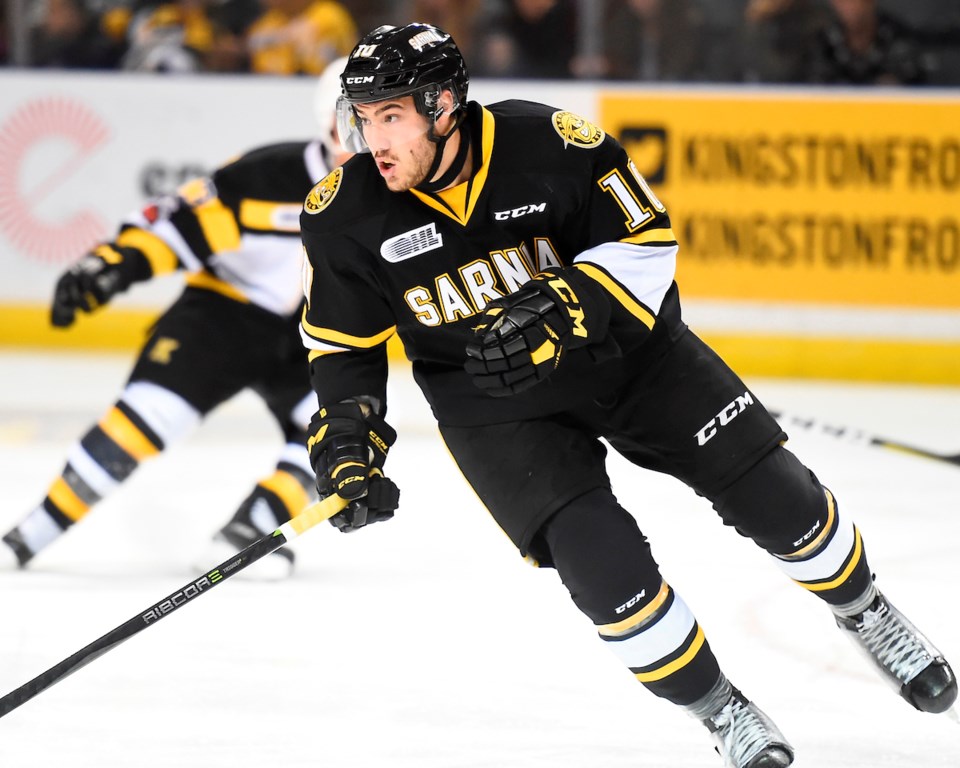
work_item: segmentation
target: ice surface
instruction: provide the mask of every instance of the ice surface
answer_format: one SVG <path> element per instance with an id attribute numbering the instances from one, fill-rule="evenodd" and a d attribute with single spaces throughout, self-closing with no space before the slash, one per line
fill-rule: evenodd
<path id="1" fill-rule="evenodd" d="M 115 649 L 0 720 L 0 765 L 4 768 L 213 768 L 487 768 L 679 768 L 720 765 L 703 728 L 642 689 L 603 646 L 590 623 L 576 611 L 555 573 L 524 565 L 458 474 L 405 370 L 393 375 L 390 418 L 401 433 L 387 466 L 403 493 L 396 520 L 347 536 L 324 524 L 296 541 L 298 576 L 276 585 L 231 580 Z M 609 468 L 619 500 L 638 517 L 666 577 L 692 606 L 729 677 L 772 716 L 797 749 L 797 766 L 831 768 L 956 768 L 960 763 L 960 727 L 945 717 L 917 713 L 890 691 L 838 630 L 820 601 L 791 584 L 760 550 L 721 525 L 708 504 L 673 479 L 641 472 L 613 456 Z M 216 413 L 187 442 L 142 468 L 130 482 L 36 560 L 27 573 L 0 573 L 0 694 L 14 689 L 186 583 L 193 576 L 188 566 L 258 478 L 271 471 L 280 437 L 254 397 L 242 396 Z M 959 665 L 960 613 L 958 572 L 960 467 L 860 446 L 797 429 L 788 444 L 832 490 L 862 530 L 881 589 Z M 128 357 L 3 353 L 0 360 L 0 526 L 4 531 L 39 501 L 62 465 L 67 448 L 113 401 L 129 369 Z M 951 454 L 960 451 L 960 390 L 956 389 L 757 380 L 748 382 L 765 404 Z"/>

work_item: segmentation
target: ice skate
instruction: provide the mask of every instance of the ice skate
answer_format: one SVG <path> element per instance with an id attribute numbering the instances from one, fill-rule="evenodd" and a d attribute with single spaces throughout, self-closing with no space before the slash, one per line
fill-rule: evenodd
<path id="1" fill-rule="evenodd" d="M 13 571 L 24 568 L 33 556 L 33 552 L 25 545 L 18 530 L 14 528 L 2 537 L 2 543 L 0 543 L 0 572 Z"/>
<path id="2" fill-rule="evenodd" d="M 784 768 L 793 764 L 794 754 L 793 749 L 773 722 L 754 704 L 749 702 L 737 689 L 733 689 L 729 697 L 718 712 L 702 721 L 714 736 L 717 751 L 728 768 Z"/>
<path id="3" fill-rule="evenodd" d="M 238 520 L 232 520 L 218 531 L 200 559 L 195 563 L 195 569 L 199 572 L 204 572 L 219 564 L 265 535 L 248 523 Z M 247 578 L 251 580 L 272 581 L 285 579 L 292 574 L 294 562 L 294 554 L 288 547 L 283 547 L 252 564 L 238 574 L 238 578 Z"/>
<path id="4" fill-rule="evenodd" d="M 21 565 L 17 556 L 14 552 L 12 548 L 5 543 L 0 543 L 0 573 L 14 571 L 19 569 Z"/>
<path id="5" fill-rule="evenodd" d="M 856 645 L 872 659 L 889 682 L 896 688 L 902 697 L 920 711 L 935 713 L 947 712 L 957 700 L 958 687 L 955 675 L 941 653 L 878 591 L 875 598 L 865 610 L 853 616 L 836 615 L 837 624 L 847 632 Z"/>

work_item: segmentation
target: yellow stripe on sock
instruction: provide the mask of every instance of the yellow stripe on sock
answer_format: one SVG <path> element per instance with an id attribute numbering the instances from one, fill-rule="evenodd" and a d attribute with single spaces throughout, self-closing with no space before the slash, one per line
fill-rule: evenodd
<path id="1" fill-rule="evenodd" d="M 101 420 L 98 425 L 109 437 L 129 454 L 138 461 L 155 456 L 159 453 L 159 449 L 117 408 L 112 408 Z"/>
<path id="2" fill-rule="evenodd" d="M 53 505 L 72 521 L 76 521 L 83 517 L 89 510 L 89 505 L 80 499 L 64 479 L 60 476 L 52 485 L 47 494 Z"/>
<path id="3" fill-rule="evenodd" d="M 797 584 L 810 591 L 815 592 L 825 591 L 836 588 L 846 581 L 857 566 L 861 560 L 863 549 L 861 536 L 859 530 L 855 528 L 855 541 L 853 553 L 849 563 L 837 577 L 828 582 L 814 583 L 808 583 L 795 580 Z"/>
<path id="4" fill-rule="evenodd" d="M 288 472 L 278 470 L 271 476 L 260 481 L 259 485 L 277 496 L 288 510 L 291 516 L 300 512 L 311 501 L 307 492 L 298 480 Z"/>
<path id="5" fill-rule="evenodd" d="M 828 517 L 823 529 L 811 542 L 800 549 L 790 554 L 781 556 L 784 560 L 799 560 L 820 546 L 833 529 L 836 521 L 836 508 L 835 501 L 829 490 L 824 489 L 828 505 Z"/>
<path id="6" fill-rule="evenodd" d="M 680 657 L 658 669 L 647 672 L 637 673 L 634 675 L 639 682 L 646 683 L 661 680 L 685 666 L 693 660 L 705 642 L 705 634 L 699 625 L 693 641 L 690 646 Z"/>
<path id="7" fill-rule="evenodd" d="M 645 621 L 657 611 L 665 603 L 670 591 L 669 586 L 664 580 L 658 593 L 652 601 L 636 613 L 618 622 L 599 626 L 598 631 L 601 636 L 612 637 L 624 634 Z"/>

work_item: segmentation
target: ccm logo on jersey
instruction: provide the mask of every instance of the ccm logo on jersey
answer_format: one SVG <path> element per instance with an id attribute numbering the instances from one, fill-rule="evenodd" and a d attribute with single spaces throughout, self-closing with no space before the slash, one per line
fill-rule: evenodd
<path id="1" fill-rule="evenodd" d="M 748 406 L 755 404 L 749 391 L 739 395 L 732 401 L 704 426 L 696 434 L 698 445 L 703 446 L 717 434 L 718 430 L 728 424 L 739 415 L 745 411 Z"/>
<path id="2" fill-rule="evenodd" d="M 494 212 L 494 218 L 499 221 L 502 221 L 514 218 L 518 218 L 533 213 L 544 213 L 546 208 L 546 202 L 543 203 L 527 205 L 505 211 L 500 211 Z"/>
<path id="3" fill-rule="evenodd" d="M 393 263 L 399 262 L 420 254 L 443 247 L 442 235 L 437 232 L 435 222 L 391 238 L 383 242 L 380 249 L 381 256 L 387 261 Z"/>

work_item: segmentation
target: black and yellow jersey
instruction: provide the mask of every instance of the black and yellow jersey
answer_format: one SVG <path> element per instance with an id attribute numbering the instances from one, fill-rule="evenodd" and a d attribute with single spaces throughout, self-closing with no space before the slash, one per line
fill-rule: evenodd
<path id="1" fill-rule="evenodd" d="M 300 223 L 307 256 L 304 283 L 307 299 L 301 333 L 310 352 L 313 381 L 322 403 L 354 396 L 385 397 L 385 341 L 397 332 L 419 383 L 441 424 L 464 425 L 514 420 L 565 410 L 581 400 L 596 398 L 614 383 L 626 364 L 636 365 L 651 335 L 675 332 L 681 325 L 674 279 L 677 246 L 666 212 L 619 143 L 596 126 L 571 113 L 531 102 L 509 101 L 485 107 L 471 101 L 466 122 L 474 159 L 472 177 L 461 185 L 434 195 L 416 190 L 396 194 L 387 189 L 370 155 L 358 155 L 317 184 L 305 201 Z M 493 398 L 477 389 L 464 371 L 465 349 L 488 301 L 512 292 L 543 269 L 557 266 L 579 270 L 593 290 L 611 306 L 611 321 L 606 337 L 568 355 L 549 379 L 527 392 L 508 398 Z"/>
<path id="2" fill-rule="evenodd" d="M 247 152 L 215 171 L 210 177 L 199 178 L 182 185 L 174 196 L 154 200 L 125 219 L 113 244 L 124 249 L 135 249 L 149 261 L 151 277 L 177 270 L 187 270 L 186 284 L 217 291 L 238 301 L 251 303 L 284 317 L 299 311 L 303 298 L 300 279 L 302 255 L 299 215 L 305 193 L 331 169 L 320 141 L 270 144 Z"/>

